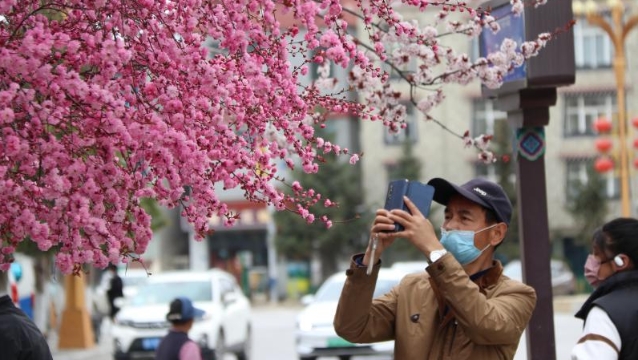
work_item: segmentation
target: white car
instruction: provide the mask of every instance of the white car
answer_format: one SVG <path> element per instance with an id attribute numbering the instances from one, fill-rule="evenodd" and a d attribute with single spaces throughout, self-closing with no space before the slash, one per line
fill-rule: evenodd
<path id="1" fill-rule="evenodd" d="M 170 302 L 180 296 L 186 296 L 193 301 L 194 306 L 205 311 L 203 318 L 196 320 L 188 335 L 192 339 L 197 342 L 202 350 L 203 360 L 222 359 L 224 353 L 234 353 L 238 360 L 250 358 L 251 332 L 251 305 L 231 274 L 219 269 L 212 269 L 208 271 L 197 272 L 187 271 L 177 271 L 153 274 L 138 290 L 137 294 L 129 299 L 124 299 L 121 309 L 116 316 L 111 332 L 114 343 L 114 359 L 119 360 L 154 358 L 154 353 L 161 339 L 169 330 L 170 324 L 166 319 Z"/>
<path id="2" fill-rule="evenodd" d="M 552 292 L 554 296 L 563 295 L 573 295 L 576 291 L 576 277 L 569 267 L 564 261 L 556 259 L 550 259 L 550 272 L 551 276 Z M 503 269 L 503 274 L 512 279 L 523 282 L 522 269 L 522 264 L 520 260 L 516 259 L 506 264 Z"/>
<path id="3" fill-rule="evenodd" d="M 323 356 L 332 357 L 337 356 L 341 360 L 350 359 L 351 356 L 374 355 L 392 355 L 394 350 L 394 341 L 390 341 L 368 344 L 353 344 L 338 336 L 334 329 L 333 322 L 339 298 L 346 279 L 345 271 L 342 271 L 331 276 L 323 283 L 314 296 L 306 294 L 302 302 L 307 304 L 297 317 L 296 338 L 296 350 L 299 358 L 303 360 L 312 360 Z M 373 297 L 373 299 L 388 292 L 401 281 L 404 274 L 390 269 L 381 268 L 379 273 Z"/>
<path id="4" fill-rule="evenodd" d="M 401 262 L 396 262 L 392 264 L 390 268 L 397 271 L 401 272 L 405 274 L 418 273 L 424 273 L 429 264 L 425 261 L 399 261 Z"/>

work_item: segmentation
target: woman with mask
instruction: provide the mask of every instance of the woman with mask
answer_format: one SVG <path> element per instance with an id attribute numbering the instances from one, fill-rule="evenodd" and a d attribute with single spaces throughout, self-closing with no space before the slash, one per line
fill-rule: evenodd
<path id="1" fill-rule="evenodd" d="M 578 342 L 572 350 L 572 360 L 638 359 L 638 272 L 635 266 L 638 260 L 638 220 L 631 218 L 618 218 L 605 224 L 594 232 L 592 240 L 592 251 L 585 264 L 585 276 L 595 290 L 575 316 L 585 320 L 583 332 Z"/>
<path id="2" fill-rule="evenodd" d="M 333 324 L 338 335 L 352 343 L 370 343 L 395 339 L 394 360 L 428 360 L 443 359 L 466 360 L 486 360 L 513 359 L 523 331 L 526 327 L 536 303 L 536 296 L 533 288 L 502 275 L 502 266 L 494 257 L 494 249 L 503 241 L 511 219 L 512 207 L 509 198 L 498 184 L 479 178 L 458 185 L 436 177 L 427 183 L 435 189 L 433 200 L 445 206 L 445 217 L 439 238 L 430 222 L 408 197 L 403 199 L 409 211 L 398 209 L 378 209 L 371 230 L 372 240 L 366 252 L 353 257 L 341 295 Z M 429 265 L 423 272 L 405 276 L 399 285 L 383 296 L 372 299 L 382 254 L 395 241 L 408 241 Z M 372 274 L 366 275 L 366 267 L 372 263 Z M 395 223 L 400 224 L 404 229 L 395 232 Z"/>

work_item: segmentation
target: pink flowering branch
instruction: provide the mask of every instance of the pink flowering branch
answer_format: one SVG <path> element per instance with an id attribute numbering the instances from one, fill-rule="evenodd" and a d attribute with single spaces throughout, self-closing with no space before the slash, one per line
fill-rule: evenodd
<path id="1" fill-rule="evenodd" d="M 405 21 L 392 3 L 376 0 L 349 2 L 334 0 L 239 0 L 214 2 L 198 0 L 79 1 L 8 0 L 0 3 L 0 189 L 0 268 L 6 269 L 19 242 L 34 241 L 42 251 L 55 249 L 57 266 L 65 273 L 77 272 L 84 263 L 99 267 L 133 259 L 144 253 L 151 238 L 150 217 L 139 203 L 147 197 L 170 209 L 179 206 L 200 239 L 208 234 L 210 216 L 222 216 L 225 225 L 232 226 L 237 218 L 215 189 L 241 189 L 247 199 L 296 212 L 308 222 L 321 221 L 329 228 L 334 220 L 308 210 L 317 203 L 327 207 L 339 205 L 301 184 L 288 184 L 276 168 L 279 162 L 312 174 L 318 171 L 326 152 L 348 157 L 354 165 L 362 155 L 315 137 L 314 128 L 337 116 L 356 116 L 363 120 L 381 121 L 391 132 L 405 127 L 405 107 L 398 102 L 402 95 L 382 66 L 387 63 L 411 84 L 410 98 L 428 120 L 430 111 L 445 99 L 443 88 L 450 83 L 466 84 L 474 80 L 498 87 L 505 73 L 539 51 L 548 39 L 504 48 L 499 52 L 473 64 L 444 44 L 436 27 L 445 25 L 459 34 L 477 36 L 484 27 L 494 31 L 491 21 L 477 20 L 477 11 L 461 1 L 403 1 L 402 6 L 420 11 L 440 7 L 429 25 Z M 350 71 L 347 79 L 331 77 L 331 66 L 339 66 Z M 403 72 L 407 59 L 416 58 L 420 65 L 414 73 Z M 357 25 L 366 30 L 360 39 L 350 34 Z M 292 187 L 293 193 L 287 196 L 279 186 L 282 182 Z M 311 80 L 310 65 L 318 65 L 317 79 Z M 359 97 L 354 101 L 348 96 L 354 91 Z M 487 148 L 488 141 L 474 144 Z"/>

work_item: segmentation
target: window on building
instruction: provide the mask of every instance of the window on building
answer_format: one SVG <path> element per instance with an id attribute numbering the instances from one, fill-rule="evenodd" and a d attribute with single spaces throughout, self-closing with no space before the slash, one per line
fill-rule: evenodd
<path id="1" fill-rule="evenodd" d="M 471 128 L 472 130 L 472 137 L 476 137 L 482 134 L 494 135 L 494 139 L 490 146 L 490 150 L 494 151 L 497 156 L 512 154 L 512 148 L 511 141 L 512 132 L 507 120 L 507 113 L 495 109 L 495 105 L 493 101 L 484 99 L 476 99 L 473 103 L 473 111 Z M 487 164 L 477 159 L 474 165 L 474 169 L 476 176 L 488 179 L 497 182 L 504 171 L 509 172 L 512 170 L 504 167 L 502 162 Z M 515 182 L 515 174 L 513 178 L 509 181 Z M 511 156 L 509 161 L 512 161 Z"/>
<path id="2" fill-rule="evenodd" d="M 414 104 L 410 103 L 401 103 L 405 106 L 406 116 L 405 114 L 406 127 L 400 130 L 396 133 L 389 132 L 387 128 L 383 127 L 384 133 L 384 144 L 392 146 L 402 145 L 406 141 L 410 141 L 415 144 L 418 138 L 417 135 L 418 134 L 415 110 Z"/>
<path id="3" fill-rule="evenodd" d="M 594 135 L 595 133 L 593 126 L 594 121 L 600 117 L 606 117 L 611 120 L 616 110 L 616 99 L 615 94 L 609 93 L 591 93 L 585 94 L 569 95 L 565 96 L 565 112 L 564 137 L 575 136 Z"/>
<path id="4" fill-rule="evenodd" d="M 566 194 L 567 200 L 572 200 L 579 196 L 579 192 L 583 185 L 587 184 L 594 165 L 595 159 L 577 159 L 566 161 Z M 607 198 L 614 199 L 619 198 L 620 194 L 620 178 L 612 171 L 601 175 L 604 183 L 604 191 Z"/>
<path id="5" fill-rule="evenodd" d="M 497 120 L 507 120 L 507 116 L 506 112 L 496 110 L 493 100 L 477 99 L 473 103 L 472 134 L 473 138 L 481 134 L 494 134 L 494 125 Z"/>
<path id="6" fill-rule="evenodd" d="M 586 68 L 590 69 L 610 67 L 612 62 L 612 58 L 614 49 L 609 36 L 601 29 L 588 23 L 585 19 L 581 19 L 581 21 L 577 21 L 574 27 L 574 39 L 575 61 L 577 68 Z"/>

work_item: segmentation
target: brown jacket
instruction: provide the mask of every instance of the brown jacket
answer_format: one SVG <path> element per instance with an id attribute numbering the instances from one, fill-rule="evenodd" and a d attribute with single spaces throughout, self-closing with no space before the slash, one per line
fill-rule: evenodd
<path id="1" fill-rule="evenodd" d="M 503 276 L 501 262 L 495 261 L 494 266 L 473 283 L 458 262 L 448 253 L 427 268 L 427 273 L 408 275 L 387 294 L 372 300 L 376 279 L 380 265 L 376 265 L 372 275 L 367 276 L 364 268 L 358 267 L 353 261 L 340 298 L 333 325 L 338 335 L 351 342 L 364 343 L 395 340 L 394 360 L 449 360 L 513 359 L 521 336 L 530 318 L 536 302 L 535 291 L 531 287 Z"/>

